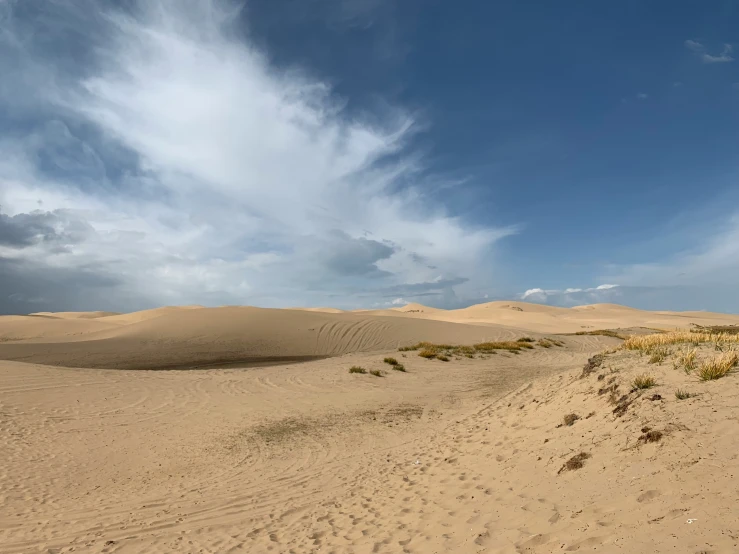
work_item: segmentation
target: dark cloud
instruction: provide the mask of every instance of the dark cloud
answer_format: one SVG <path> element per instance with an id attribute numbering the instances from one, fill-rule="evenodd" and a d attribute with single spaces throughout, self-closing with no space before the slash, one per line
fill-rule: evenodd
<path id="1" fill-rule="evenodd" d="M 334 231 L 332 235 L 332 240 L 328 245 L 329 251 L 325 260 L 325 266 L 336 274 L 344 276 L 380 276 L 389 274 L 377 268 L 376 263 L 381 260 L 389 258 L 395 251 L 394 247 L 374 240 L 363 238 L 353 238 L 340 231 Z"/>
<path id="2" fill-rule="evenodd" d="M 82 242 L 93 230 L 87 223 L 65 210 L 57 210 L 52 212 L 36 211 L 9 216 L 0 212 L 0 245 L 16 249 L 22 249 L 42 242 L 47 243 L 53 243 L 56 249 L 62 248 L 66 245 Z"/>

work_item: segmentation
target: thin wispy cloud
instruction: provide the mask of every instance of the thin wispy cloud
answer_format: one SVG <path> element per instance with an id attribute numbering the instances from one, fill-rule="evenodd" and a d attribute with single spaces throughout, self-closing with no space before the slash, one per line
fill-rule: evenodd
<path id="1" fill-rule="evenodd" d="M 691 39 L 685 41 L 685 47 L 689 50 L 699 55 L 702 62 L 708 64 L 734 62 L 733 51 L 733 46 L 730 44 L 724 44 L 720 53 L 716 55 L 710 54 L 702 43 Z"/>
<path id="2" fill-rule="evenodd" d="M 1 139 L 4 155 L 0 162 L 1 258 L 6 265 L 5 292 L 16 293 L 25 272 L 78 271 L 116 276 L 102 284 L 107 307 L 127 308 L 133 297 L 138 305 L 173 303 L 255 303 L 285 305 L 316 302 L 330 294 L 339 305 L 356 289 L 383 296 L 385 290 L 441 293 L 438 283 L 473 283 L 490 277 L 480 264 L 497 241 L 515 232 L 515 228 L 491 225 L 471 226 L 428 199 L 424 189 L 425 164 L 411 149 L 419 120 L 400 106 L 364 116 L 350 112 L 328 84 L 298 69 L 278 70 L 233 24 L 240 12 L 225 2 L 160 0 L 136 3 L 134 9 L 126 12 L 94 3 L 70 2 L 55 2 L 53 13 L 22 21 L 7 3 L 2 21 L 3 54 L 0 65 L 14 82 L 0 88 L 2 105 L 28 117 L 32 124 L 9 130 Z M 58 70 L 71 63 L 76 49 L 53 47 L 71 37 L 93 57 L 71 74 Z M 49 25 L 48 43 L 31 42 L 32 32 L 41 32 Z M 67 291 L 59 291 L 49 307 L 58 308 Z"/>

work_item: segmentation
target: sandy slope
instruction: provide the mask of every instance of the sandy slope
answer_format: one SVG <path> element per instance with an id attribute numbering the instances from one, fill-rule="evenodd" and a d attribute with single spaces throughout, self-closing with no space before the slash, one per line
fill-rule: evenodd
<path id="1" fill-rule="evenodd" d="M 581 378 L 581 367 L 590 356 L 621 342 L 604 336 L 559 336 L 564 345 L 443 362 L 396 351 L 396 346 L 424 339 L 460 343 L 522 336 L 522 314 L 533 322 L 527 335 L 538 338 L 545 321 L 577 322 L 607 320 L 607 327 L 624 328 L 645 320 L 732 323 L 739 318 L 714 314 L 658 314 L 609 306 L 563 310 L 510 302 L 470 308 L 466 314 L 512 312 L 520 325 L 508 326 L 496 315 L 472 324 L 458 313 L 435 311 L 389 315 L 247 308 L 165 309 L 96 318 L 0 317 L 0 475 L 0 553 L 49 552 L 189 553 L 202 552 L 294 553 L 449 552 L 739 552 L 739 492 L 734 481 L 739 472 L 739 392 L 736 375 L 713 383 L 699 383 L 667 363 L 657 366 L 631 352 L 612 353 L 594 373 Z M 614 415 L 609 392 L 615 384 L 626 395 L 633 375 L 646 370 L 656 375 L 659 386 L 642 394 L 630 393 L 626 414 Z M 191 371 L 108 370 L 101 367 L 133 368 L 201 365 L 231 360 L 236 367 Z M 565 461 L 581 451 L 590 455 L 581 470 L 558 473 Z M 645 425 L 665 433 L 654 445 L 638 441 Z M 351 365 L 386 371 L 384 377 L 348 374 Z M 407 373 L 391 371 L 382 359 L 390 354 L 406 365 Z M 672 394 L 678 386 L 700 395 L 680 402 Z M 568 412 L 581 417 L 571 427 L 561 423 Z"/>

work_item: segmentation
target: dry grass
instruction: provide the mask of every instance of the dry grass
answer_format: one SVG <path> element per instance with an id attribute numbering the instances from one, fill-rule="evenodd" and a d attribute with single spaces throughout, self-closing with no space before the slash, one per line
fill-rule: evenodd
<path id="1" fill-rule="evenodd" d="M 438 344 L 427 342 L 421 342 L 414 345 L 399 348 L 400 352 L 417 351 L 419 356 L 429 359 L 439 359 L 447 362 L 450 356 L 473 358 L 477 355 L 484 354 L 493 354 L 500 350 L 516 353 L 534 348 L 533 339 L 524 337 L 516 341 L 490 341 L 476 344 L 471 346 L 467 345 L 458 345 Z M 563 344 L 558 341 L 552 341 L 552 343 L 559 346 Z"/>
<path id="2" fill-rule="evenodd" d="M 359 366 L 352 366 L 349 370 L 350 375 L 351 374 L 366 374 L 367 370 L 366 369 Z"/>
<path id="3" fill-rule="evenodd" d="M 405 372 L 406 372 L 406 370 L 403 364 L 397 363 L 399 364 L 396 364 L 392 365 L 392 369 L 396 371 Z"/>
<path id="4" fill-rule="evenodd" d="M 652 364 L 660 364 L 670 355 L 670 351 L 667 347 L 663 346 L 658 346 L 651 349 L 649 363 Z"/>
<path id="5" fill-rule="evenodd" d="M 388 357 L 384 358 L 383 362 L 392 366 L 395 366 L 399 364 L 399 363 L 397 360 L 397 359 L 391 357 Z"/>
<path id="6" fill-rule="evenodd" d="M 675 394 L 676 399 L 681 400 L 687 399 L 695 396 L 695 394 L 681 389 L 676 389 Z"/>
<path id="7" fill-rule="evenodd" d="M 558 472 L 559 474 L 565 471 L 571 471 L 579 469 L 584 466 L 584 461 L 591 457 L 590 453 L 582 452 L 572 457 L 562 466 Z"/>
<path id="8" fill-rule="evenodd" d="M 379 370 L 374 369 L 369 371 L 370 374 L 376 377 L 383 377 L 384 375 L 384 373 L 380 370 Z"/>
<path id="9" fill-rule="evenodd" d="M 447 362 L 451 359 L 449 357 L 443 354 L 437 354 L 436 358 L 441 361 L 446 362 Z"/>
<path id="10" fill-rule="evenodd" d="M 619 333 L 613 330 L 605 329 L 604 330 L 582 331 L 574 333 L 576 335 L 606 336 L 608 337 L 617 338 L 623 340 L 627 340 L 628 336 Z"/>
<path id="11" fill-rule="evenodd" d="M 651 388 L 656 385 L 656 381 L 654 377 L 648 374 L 642 374 L 636 376 L 632 382 L 632 388 L 642 390 Z"/>
<path id="12" fill-rule="evenodd" d="M 692 348 L 692 349 L 685 351 L 679 353 L 676 359 L 673 363 L 673 366 L 677 369 L 682 367 L 686 374 L 691 373 L 697 366 L 697 348 Z"/>
<path id="13" fill-rule="evenodd" d="M 605 359 L 605 354 L 597 354 L 590 358 L 584 366 L 581 374 L 580 378 L 584 378 L 595 372 L 602 364 Z"/>
<path id="14" fill-rule="evenodd" d="M 739 354 L 735 351 L 730 351 L 721 354 L 705 361 L 697 368 L 696 374 L 700 380 L 704 381 L 720 379 L 734 370 L 739 363 Z"/>
<path id="15" fill-rule="evenodd" d="M 563 419 L 565 425 L 568 426 L 572 426 L 576 421 L 580 419 L 580 416 L 575 413 L 572 413 L 565 415 Z"/>
<path id="16" fill-rule="evenodd" d="M 426 348 L 422 350 L 417 354 L 421 357 L 428 359 L 433 359 L 437 357 L 438 351 L 431 349 Z"/>
<path id="17" fill-rule="evenodd" d="M 638 442 L 643 443 L 650 443 L 659 442 L 663 437 L 663 432 L 656 430 L 649 430 L 648 428 L 644 428 L 647 430 L 643 430 L 643 434 L 639 437 Z"/>
<path id="18" fill-rule="evenodd" d="M 534 341 L 536 340 L 530 337 L 522 337 L 516 340 L 518 341 L 516 342 L 532 343 L 536 342 Z"/>
<path id="19" fill-rule="evenodd" d="M 678 344 L 690 344 L 697 347 L 703 344 L 711 343 L 717 345 L 727 345 L 734 344 L 739 345 L 739 334 L 733 334 L 724 332 L 718 333 L 700 331 L 684 332 L 671 332 L 628 337 L 621 347 L 628 350 L 635 350 L 650 354 L 655 348 Z"/>

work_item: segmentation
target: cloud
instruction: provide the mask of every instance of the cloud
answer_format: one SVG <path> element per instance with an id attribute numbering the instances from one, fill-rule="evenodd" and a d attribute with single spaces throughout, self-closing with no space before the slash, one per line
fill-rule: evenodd
<path id="1" fill-rule="evenodd" d="M 637 98 L 641 100 L 644 100 L 648 98 L 650 96 L 646 93 L 641 92 L 637 94 Z"/>
<path id="2" fill-rule="evenodd" d="M 326 83 L 297 68 L 275 69 L 239 27 L 238 11 L 231 4 L 209 0 L 158 0 L 136 3 L 127 11 L 99 2 L 62 0 L 52 3 L 30 0 L 24 3 L 3 3 L 0 21 L 0 69 L 7 77 L 0 86 L 0 113 L 14 114 L 0 135 L 0 195 L 2 236 L 14 259 L 3 289 L 30 298 L 22 272 L 84 271 L 102 275 L 106 291 L 98 297 L 100 308 L 181 303 L 287 305 L 317 303 L 328 297 L 347 305 L 357 291 L 371 291 L 378 296 L 435 293 L 451 299 L 454 287 L 477 286 L 493 278 L 488 262 L 496 242 L 518 231 L 515 227 L 474 226 L 429 199 L 424 188 L 429 171 L 412 147 L 415 136 L 425 124 L 399 106 L 368 113 L 353 110 Z M 47 309 L 57 309 L 62 294 L 50 293 Z M 19 310 L 19 302 L 4 304 L 0 297 L 0 311 Z"/>
<path id="3" fill-rule="evenodd" d="M 560 290 L 556 289 L 549 289 L 547 290 L 539 288 L 530 289 L 519 295 L 519 297 L 522 301 L 571 307 L 577 305 L 608 302 L 616 302 L 621 296 L 621 291 L 619 286 L 614 284 L 604 284 L 591 288 L 569 288 Z"/>
<path id="4" fill-rule="evenodd" d="M 706 47 L 700 42 L 693 40 L 686 40 L 684 44 L 686 48 L 700 55 L 701 62 L 708 64 L 733 62 L 734 59 L 732 55 L 733 51 L 733 46 L 730 44 L 724 44 L 721 53 L 717 55 L 712 55 L 708 53 Z"/>

